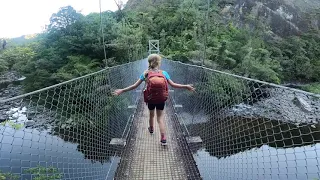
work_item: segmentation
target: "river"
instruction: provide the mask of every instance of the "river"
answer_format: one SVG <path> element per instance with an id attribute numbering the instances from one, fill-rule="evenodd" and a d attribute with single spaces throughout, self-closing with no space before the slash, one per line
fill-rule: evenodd
<path id="1" fill-rule="evenodd" d="M 320 179 L 320 129 L 319 124 L 306 124 L 302 126 L 298 126 L 294 123 L 283 122 L 261 118 L 254 119 L 234 116 L 221 119 L 211 119 L 202 112 L 199 112 L 192 115 L 186 112 L 182 112 L 181 114 L 184 121 L 180 121 L 187 126 L 185 126 L 191 136 L 201 136 L 202 143 L 191 144 L 193 155 L 201 175 L 205 179 L 215 180 L 226 179 L 234 179 L 245 180 L 249 179 L 278 180 L 313 180 Z"/>
<path id="2" fill-rule="evenodd" d="M 106 179 L 108 174 L 108 179 L 112 179 L 116 166 L 115 166 L 119 160 L 119 157 L 111 158 L 104 157 L 104 159 L 109 159 L 104 162 L 96 161 L 85 157 L 84 153 L 79 151 L 79 144 L 66 141 L 59 137 L 53 135 L 48 131 L 44 130 L 40 131 L 35 129 L 27 128 L 15 129 L 8 124 L 4 125 L 6 126 L 0 125 L 0 138 L 1 142 L 0 147 L 0 169 L 4 172 L 10 172 L 19 175 L 21 179 L 31 179 L 31 175 L 24 172 L 27 168 L 39 166 L 46 167 L 51 166 L 55 168 L 63 175 L 63 179 Z M 12 116 L 17 120 L 13 121 L 17 124 L 27 121 L 27 117 L 23 113 L 27 108 L 20 108 L 20 110 L 14 107 L 11 111 Z M 87 152 L 87 155 L 91 153 L 94 157 L 94 152 Z"/>
<path id="3" fill-rule="evenodd" d="M 212 156 L 204 149 L 199 150 L 193 155 L 196 161 L 201 174 L 204 179 L 218 180 L 221 179 L 237 179 L 245 180 L 249 179 L 278 180 L 284 180 L 288 179 L 293 180 L 312 180 L 320 178 L 320 144 L 318 144 L 300 147 L 288 148 L 274 148 L 267 145 L 264 145 L 259 148 L 255 148 L 226 157 L 218 159 L 217 157 Z"/>
<path id="4" fill-rule="evenodd" d="M 240 104 L 222 113 L 218 113 L 212 110 L 211 117 L 205 117 L 205 110 L 195 113 L 194 107 L 203 105 L 191 99 L 177 102 L 183 104 L 184 109 L 188 103 L 192 111 L 180 112 L 191 136 L 201 136 L 204 143 L 201 147 L 193 151 L 200 173 L 204 179 L 291 179 L 305 180 L 309 179 L 320 178 L 320 146 L 319 105 L 319 99 L 306 98 L 313 110 L 305 112 L 291 102 L 294 98 L 293 93 L 283 89 L 271 93 L 277 95 L 259 102 L 252 106 Z M 15 129 L 7 123 L 6 125 L 0 125 L 0 170 L 17 174 L 23 179 L 30 179 L 31 175 L 23 171 L 29 168 L 39 165 L 45 167 L 53 166 L 63 175 L 63 179 L 112 179 L 119 157 L 113 158 L 114 150 L 109 144 L 110 139 L 105 138 L 104 130 L 94 132 L 87 126 L 72 130 L 58 129 L 58 132 L 51 128 L 48 122 L 52 117 L 45 113 L 34 118 L 39 126 L 46 125 L 46 128 L 40 129 L 22 127 Z M 29 109 L 17 106 L 13 103 L 10 110 L 5 112 L 14 124 L 22 124 L 29 121 L 25 113 Z M 122 132 L 117 126 L 112 124 L 106 129 L 109 134 L 116 135 L 113 131 Z M 268 114 L 262 114 L 263 110 L 278 110 L 274 111 L 267 111 Z M 0 117 L 4 110 L 0 108 Z M 186 113 L 193 112 L 193 116 Z M 42 109 L 37 105 L 38 110 Z M 279 121 L 280 117 L 285 117 Z"/>
<path id="5" fill-rule="evenodd" d="M 79 143 L 71 143 L 51 134 L 50 132 L 45 130 L 41 131 L 29 128 L 22 128 L 17 130 L 8 125 L 0 126 L 0 136 L 1 142 L 0 149 L 0 169 L 5 172 L 18 173 L 22 179 L 27 179 L 31 178 L 30 174 L 24 173 L 24 170 L 39 165 L 46 167 L 53 166 L 63 175 L 63 179 L 105 179 L 107 175 L 113 177 L 117 163 L 121 160 L 117 156 L 111 164 L 113 158 L 108 159 L 104 162 L 95 161 L 89 158 L 86 158 L 84 153 L 79 151 Z M 200 173 L 204 179 L 277 179 L 281 180 L 290 179 L 304 180 L 318 178 L 320 177 L 320 166 L 320 144 L 309 145 L 305 146 L 288 148 L 277 148 L 266 145 L 219 158 L 209 153 L 208 149 L 212 150 L 209 142 L 206 147 L 198 149 L 194 154 L 194 158 L 197 163 Z M 27 108 L 12 108 L 9 113 L 17 120 L 13 121 L 17 124 L 27 121 L 26 115 L 23 115 Z"/>
<path id="6" fill-rule="evenodd" d="M 105 104 L 98 107 L 100 111 L 94 115 L 99 120 L 94 122 L 88 118 L 89 114 L 84 115 L 79 113 L 73 114 L 69 112 L 72 106 L 66 109 L 58 109 L 58 107 L 52 107 L 55 99 L 60 97 L 52 95 L 52 99 L 48 101 L 47 96 L 52 91 L 47 91 L 43 97 L 41 93 L 1 104 L 0 111 L 0 180 L 6 172 L 14 175 L 18 175 L 20 179 L 35 179 L 35 175 L 31 176 L 26 170 L 40 166 L 41 170 L 48 171 L 51 165 L 57 173 L 62 175 L 61 179 L 111 179 L 114 175 L 117 165 L 120 160 L 116 153 L 122 148 L 109 144 L 111 138 L 120 136 L 124 129 L 131 110 L 124 113 L 107 115 L 106 112 L 113 111 L 112 107 L 106 107 Z M 14 74 L 9 73 L 10 78 L 1 78 L 6 80 L 0 82 L 0 99 L 7 99 L 22 94 L 22 85 L 20 84 L 24 78 L 17 78 Z M 100 99 L 99 103 L 107 103 L 104 99 Z M 117 121 L 108 121 L 112 119 L 122 119 Z M 39 102 L 44 97 L 45 101 Z M 102 108 L 108 108 L 107 110 Z"/>

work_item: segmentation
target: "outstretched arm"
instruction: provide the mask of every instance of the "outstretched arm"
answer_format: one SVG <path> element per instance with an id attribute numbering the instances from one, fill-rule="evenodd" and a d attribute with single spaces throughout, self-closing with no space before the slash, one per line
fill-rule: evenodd
<path id="1" fill-rule="evenodd" d="M 172 87 L 177 88 L 184 88 L 189 90 L 190 91 L 195 91 L 195 88 L 191 85 L 186 85 L 175 83 L 170 79 L 169 78 L 168 82 Z"/>
<path id="2" fill-rule="evenodd" d="M 137 88 L 142 82 L 142 80 L 140 79 L 136 81 L 135 84 L 134 84 L 123 89 L 118 89 L 113 92 L 113 95 L 119 95 L 123 93 Z"/>

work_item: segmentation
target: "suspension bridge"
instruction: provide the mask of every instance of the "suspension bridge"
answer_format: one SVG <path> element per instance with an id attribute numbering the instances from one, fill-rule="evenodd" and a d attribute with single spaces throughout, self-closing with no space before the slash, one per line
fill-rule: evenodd
<path id="1" fill-rule="evenodd" d="M 0 111 L 8 113 L 8 120 L 0 124 L 0 179 L 33 179 L 37 178 L 50 179 L 316 179 L 320 177 L 320 147 L 318 143 L 320 138 L 320 105 L 319 95 L 309 93 L 230 74 L 210 69 L 169 60 L 163 60 L 162 66 L 171 76 L 174 81 L 185 84 L 194 84 L 198 92 L 194 93 L 179 89 L 170 89 L 170 97 L 165 106 L 165 120 L 168 136 L 168 146 L 161 146 L 158 126 L 152 136 L 148 131 L 148 112 L 141 96 L 143 85 L 135 90 L 116 97 L 111 94 L 113 90 L 131 85 L 148 66 L 146 58 L 122 65 L 106 68 L 100 71 L 46 88 L 0 101 Z"/>

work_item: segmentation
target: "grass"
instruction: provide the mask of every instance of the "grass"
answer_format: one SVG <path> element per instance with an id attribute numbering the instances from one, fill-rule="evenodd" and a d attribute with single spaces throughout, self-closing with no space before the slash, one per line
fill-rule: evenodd
<path id="1" fill-rule="evenodd" d="M 46 168 L 41 166 L 37 166 L 37 167 L 27 169 L 25 172 L 26 173 L 32 174 L 33 180 L 57 180 L 62 178 L 62 174 L 58 172 L 57 168 L 51 167 Z M 20 179 L 20 176 L 12 174 L 13 173 L 3 173 L 0 169 L 0 180 L 16 180 Z"/>
<path id="2" fill-rule="evenodd" d="M 27 169 L 27 170 L 24 171 L 27 173 L 33 174 L 34 180 L 54 180 L 61 179 L 62 177 L 62 176 L 55 167 L 50 167 L 46 168 L 41 166 L 37 166 L 37 167 Z"/>
<path id="3" fill-rule="evenodd" d="M 313 84 L 308 84 L 302 87 L 303 90 L 314 93 L 319 94 L 320 94 L 320 83 L 311 83 Z"/>
<path id="4" fill-rule="evenodd" d="M 3 173 L 0 169 L 0 180 L 18 180 L 20 177 L 11 173 Z"/>
<path id="5" fill-rule="evenodd" d="M 23 128 L 24 125 L 22 124 L 15 123 L 11 121 L 7 120 L 5 121 L 0 123 L 0 125 L 5 126 L 6 124 L 10 124 L 8 125 L 10 126 L 16 130 L 18 130 L 22 128 Z"/>

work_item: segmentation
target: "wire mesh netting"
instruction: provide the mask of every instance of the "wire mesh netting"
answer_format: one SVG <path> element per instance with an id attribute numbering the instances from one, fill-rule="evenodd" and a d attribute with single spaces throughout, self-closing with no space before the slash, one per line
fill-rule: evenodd
<path id="1" fill-rule="evenodd" d="M 147 126 L 148 113 L 140 98 L 142 86 L 136 91 L 129 92 L 117 97 L 111 97 L 111 90 L 132 85 L 147 67 L 147 60 L 142 60 L 110 68 L 54 86 L 9 99 L 0 101 L 0 115 L 6 115 L 0 125 L 0 178 L 15 179 L 90 179 L 111 179 L 116 175 L 116 179 L 137 179 L 200 179 L 200 174 L 202 179 L 314 179 L 320 177 L 320 142 L 320 103 L 319 96 L 217 71 L 163 59 L 162 69 L 166 70 L 174 81 L 183 84 L 194 84 L 198 92 L 192 93 L 182 89 L 174 89 L 167 104 L 165 121 L 168 132 L 168 146 L 165 150 L 160 145 L 159 133 L 156 128 L 154 136 L 148 135 Z M 127 146 L 110 144 L 116 138 L 127 139 Z"/>
<path id="2" fill-rule="evenodd" d="M 184 128 L 184 132 L 190 139 L 189 146 L 192 151 L 202 177 L 206 179 L 314 179 L 320 178 L 320 127 L 319 123 L 320 117 L 320 96 L 309 93 L 278 86 L 201 67 L 189 65 L 178 62 L 165 60 L 162 64 L 162 68 L 168 71 L 173 80 L 183 84 L 193 84 L 198 92 L 193 94 L 181 89 L 177 89 L 172 93 L 180 123 Z"/>
<path id="3" fill-rule="evenodd" d="M 136 81 L 140 74 L 147 66 L 147 62 L 142 60 L 110 68 L 51 87 L 13 98 L 0 101 L 0 115 L 5 116 L 0 125 L 0 179 L 34 179 L 38 178 L 43 179 L 112 179 L 123 146 L 111 144 L 110 143 L 113 138 L 126 138 L 135 109 L 130 107 L 135 107 L 140 97 L 139 93 L 129 92 L 121 96 L 115 97 L 111 97 L 111 90 L 131 85 Z"/>
<path id="4" fill-rule="evenodd" d="M 129 179 L 127 180 L 136 179 L 179 179 L 183 180 L 190 179 L 201 179 L 200 174 L 194 161 L 190 150 L 187 145 L 184 135 L 173 108 L 172 103 L 169 99 L 166 104 L 164 112 L 165 114 L 164 121 L 167 141 L 169 145 L 165 146 L 160 146 L 160 133 L 158 124 L 156 122 L 154 128 L 154 133 L 150 134 L 148 130 L 149 124 L 149 112 L 145 103 L 140 103 L 138 110 L 139 114 L 135 117 L 133 125 L 130 132 L 127 144 L 122 154 L 120 162 L 114 179 Z M 157 122 L 156 117 L 153 121 Z"/>

